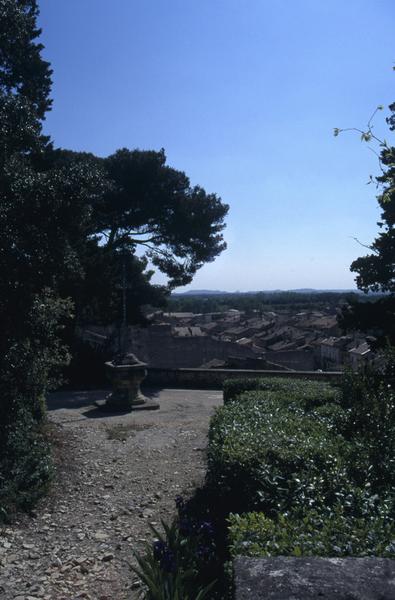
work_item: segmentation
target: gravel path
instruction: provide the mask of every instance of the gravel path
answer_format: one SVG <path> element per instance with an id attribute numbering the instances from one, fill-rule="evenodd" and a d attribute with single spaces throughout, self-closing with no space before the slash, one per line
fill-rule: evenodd
<path id="1" fill-rule="evenodd" d="M 148 524 L 159 525 L 161 518 L 169 522 L 174 514 L 174 497 L 191 489 L 201 482 L 204 475 L 208 423 L 215 407 L 222 403 L 222 393 L 214 391 L 164 390 L 146 394 L 160 401 L 161 410 L 135 412 L 125 415 L 110 415 L 98 410 L 93 404 L 95 400 L 104 398 L 106 392 L 63 392 L 52 395 L 48 403 L 49 417 L 55 428 L 55 450 L 58 466 L 57 477 L 49 496 L 40 503 L 33 517 L 22 516 L 11 526 L 0 531 L 0 600 L 68 600 L 72 599 L 103 600 L 132 600 L 138 597 L 139 582 L 129 567 L 134 564 L 133 551 L 140 551 L 152 537 Z"/>

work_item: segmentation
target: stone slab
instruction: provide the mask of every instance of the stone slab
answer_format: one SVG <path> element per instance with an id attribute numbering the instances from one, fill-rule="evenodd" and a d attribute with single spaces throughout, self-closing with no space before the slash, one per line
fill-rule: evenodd
<path id="1" fill-rule="evenodd" d="M 234 562 L 235 582 L 236 591 L 234 600 L 395 600 L 395 560 L 380 558 L 361 558 L 277 557 L 261 559 L 257 558 L 237 557 Z"/>

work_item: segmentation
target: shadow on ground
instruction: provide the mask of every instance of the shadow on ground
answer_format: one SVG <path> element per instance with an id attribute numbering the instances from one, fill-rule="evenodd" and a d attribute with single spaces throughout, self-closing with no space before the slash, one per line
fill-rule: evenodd
<path id="1" fill-rule="evenodd" d="M 82 413 L 85 417 L 92 418 L 97 418 L 119 414 L 129 414 L 129 412 L 121 413 L 119 411 L 115 412 L 104 410 L 94 406 L 95 402 L 104 400 L 111 390 L 99 390 L 63 391 L 50 394 L 47 399 L 47 407 L 48 411 L 53 411 L 61 409 L 79 409 L 88 408 L 90 409 Z M 154 399 L 158 397 L 160 393 L 160 389 L 144 389 L 143 392 L 146 397 L 150 399 Z"/>

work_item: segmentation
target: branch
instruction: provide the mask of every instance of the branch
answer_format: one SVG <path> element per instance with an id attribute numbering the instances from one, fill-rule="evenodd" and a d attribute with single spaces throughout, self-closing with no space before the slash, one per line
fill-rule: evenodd
<path id="1" fill-rule="evenodd" d="M 370 146 L 368 146 L 368 149 L 372 151 L 376 156 L 378 160 L 380 171 L 384 174 L 386 173 L 382 165 L 382 161 L 381 160 L 380 155 L 375 149 Z"/>
<path id="2" fill-rule="evenodd" d="M 383 106 L 381 105 L 379 105 L 374 111 L 368 121 L 367 126 L 368 130 L 371 131 L 373 127 L 373 125 L 371 124 L 374 117 L 379 110 L 383 110 Z"/>
<path id="3" fill-rule="evenodd" d="M 334 128 L 334 136 L 336 137 L 341 133 L 350 131 L 354 131 L 360 133 L 362 141 L 367 141 L 367 142 L 373 139 L 377 141 L 380 145 L 387 147 L 387 143 L 383 140 L 382 140 L 373 134 L 371 129 L 368 129 L 365 131 L 355 127 L 350 127 L 352 128 Z"/>
<path id="4" fill-rule="evenodd" d="M 159 254 L 168 259 L 169 258 L 172 256 L 171 253 L 164 251 L 166 250 L 161 250 L 160 248 L 156 247 L 152 247 L 148 244 L 150 243 L 138 242 L 142 245 L 145 246 L 152 252 L 158 253 Z"/>
<path id="5" fill-rule="evenodd" d="M 129 237 L 129 234 L 127 237 L 131 242 L 136 244 L 145 245 L 158 240 L 159 241 L 160 240 L 160 236 L 154 236 L 145 240 L 140 239 L 136 239 Z"/>
<path id="6" fill-rule="evenodd" d="M 361 134 L 361 140 L 368 142 L 373 139 L 377 141 L 380 145 L 380 146 L 388 148 L 387 142 L 384 140 L 382 140 L 373 134 L 373 128 L 372 121 L 376 114 L 379 110 L 383 110 L 383 106 L 379 105 L 374 111 L 369 119 L 367 123 L 367 128 L 365 131 L 355 127 L 349 128 L 334 128 L 334 137 L 338 136 L 340 132 L 355 131 Z"/>
<path id="7" fill-rule="evenodd" d="M 151 234 L 155 233 L 155 230 L 149 229 L 144 230 L 140 231 L 134 231 L 128 228 L 127 233 L 129 235 L 137 236 Z"/>
<path id="8" fill-rule="evenodd" d="M 110 230 L 110 234 L 108 235 L 107 242 L 107 246 L 112 246 L 114 242 L 116 235 L 116 230 L 117 229 L 113 228 Z"/>
<path id="9" fill-rule="evenodd" d="M 357 238 L 353 236 L 350 236 L 352 240 L 353 238 L 357 243 L 363 247 L 368 249 L 376 254 L 379 254 L 378 250 L 374 249 L 373 247 L 363 243 Z"/>

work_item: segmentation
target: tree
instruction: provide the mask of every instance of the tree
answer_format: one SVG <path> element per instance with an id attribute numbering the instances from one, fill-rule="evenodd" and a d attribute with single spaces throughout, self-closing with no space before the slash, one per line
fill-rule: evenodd
<path id="1" fill-rule="evenodd" d="M 36 25 L 36 21 L 38 14 L 38 8 L 36 0 L 0 0 L 0 139 L 1 147 L 0 160 L 6 160 L 13 152 L 29 153 L 33 150 L 41 151 L 49 139 L 41 135 L 41 121 L 52 102 L 49 97 L 52 71 L 48 62 L 44 61 L 41 56 L 43 46 L 35 41 L 41 32 Z"/>
<path id="2" fill-rule="evenodd" d="M 40 300 L 28 282 L 25 288 L 22 276 L 33 253 L 22 244 L 28 225 L 21 220 L 21 210 L 30 205 L 30 195 L 23 196 L 23 191 L 33 184 L 34 176 L 29 165 L 29 154 L 42 151 L 47 140 L 41 135 L 41 119 L 46 107 L 50 84 L 50 68 L 40 57 L 41 48 L 33 42 L 39 33 L 36 27 L 37 6 L 35 1 L 0 0 L 0 258 L 0 325 L 2 329 L 0 344 L 0 517 L 6 516 L 9 505 L 31 501 L 48 479 L 49 467 L 47 447 L 42 437 L 35 427 L 41 415 L 39 397 L 45 389 L 53 361 L 60 363 L 62 352 L 57 343 L 52 343 L 60 316 L 68 310 L 64 304 L 55 306 L 48 290 L 45 300 L 43 289 Z M 43 315 L 47 325 L 43 327 Z"/>
<path id="3" fill-rule="evenodd" d="M 199 186 L 191 187 L 188 177 L 182 172 L 168 166 L 164 150 L 158 152 L 123 149 L 104 159 L 88 154 L 50 148 L 40 160 L 37 166 L 44 172 L 89 163 L 104 173 L 104 194 L 90 208 L 91 227 L 81 247 L 79 258 L 83 266 L 84 277 L 63 290 L 75 300 L 79 321 L 115 322 L 120 314 L 119 305 L 120 295 L 117 291 L 120 282 L 122 266 L 126 259 L 130 290 L 128 294 L 128 316 L 131 323 L 141 321 L 141 306 L 145 304 L 162 305 L 170 289 L 190 282 L 196 271 L 205 263 L 212 260 L 226 248 L 222 233 L 228 208 L 215 194 L 209 194 Z M 168 277 L 167 287 L 154 285 L 150 281 L 156 267 Z"/>
<path id="4" fill-rule="evenodd" d="M 381 219 L 378 224 L 380 228 L 380 233 L 369 247 L 370 253 L 355 260 L 351 265 L 350 270 L 357 273 L 356 280 L 358 288 L 364 292 L 380 292 L 384 294 L 377 299 L 369 302 L 357 300 L 344 308 L 339 321 L 344 330 L 356 329 L 375 335 L 378 346 L 388 345 L 395 346 L 395 193 L 395 147 L 389 145 L 386 140 L 380 140 L 373 133 L 372 117 L 383 107 L 379 106 L 373 114 L 368 123 L 366 130 L 357 130 L 361 135 L 361 139 L 367 142 L 375 141 L 379 144 L 380 150 L 379 158 L 382 174 L 375 179 L 380 192 L 377 198 L 381 211 Z M 387 121 L 391 131 L 395 131 L 395 102 L 389 106 L 391 114 Z M 345 130 L 335 129 L 335 135 Z"/>
<path id="5" fill-rule="evenodd" d="M 48 62 L 43 60 L 41 54 L 44 46 L 34 41 L 41 34 L 41 30 L 36 27 L 36 20 L 39 12 L 36 0 L 0 0 L 0 62 L 2 66 L 0 73 L 0 89 L 5 93 L 22 98 L 28 102 L 35 113 L 37 119 L 43 119 L 47 110 L 51 107 L 52 102 L 49 96 L 51 85 L 51 77 L 52 71 Z"/>
<path id="6" fill-rule="evenodd" d="M 127 244 L 133 251 L 138 245 L 146 249 L 146 256 L 158 268 L 169 277 L 169 287 L 188 284 L 197 270 L 205 263 L 214 260 L 226 247 L 221 233 L 224 228 L 224 220 L 229 208 L 214 194 L 208 194 L 199 186 L 191 187 L 189 180 L 185 174 L 166 165 L 166 157 L 163 149 L 159 152 L 121 149 L 104 160 L 104 166 L 111 185 L 97 216 L 98 232 L 106 238 L 106 247 L 115 248 Z"/>
<path id="7" fill-rule="evenodd" d="M 13 371 L 19 363 L 25 379 L 31 371 L 26 366 L 26 361 L 41 362 L 41 374 L 49 373 L 55 362 L 56 352 L 47 352 L 47 348 L 56 347 L 58 343 L 55 333 L 64 307 L 63 315 L 70 314 L 70 301 L 60 301 L 60 290 L 64 281 L 80 275 L 82 266 L 78 259 L 80 245 L 90 232 L 92 207 L 103 194 L 105 185 L 102 172 L 95 162 L 56 167 L 46 172 L 39 172 L 35 165 L 39 157 L 52 150 L 48 138 L 42 135 L 42 120 L 51 103 L 49 96 L 51 81 L 51 70 L 49 64 L 41 58 L 42 45 L 35 41 L 41 32 L 36 26 L 38 11 L 36 0 L 0 0 L 0 146 L 2 150 L 0 158 L 0 324 L 2 331 L 0 342 L 0 380 L 4 383 L 19 379 Z M 40 321 L 40 297 L 46 308 L 48 328 L 47 347 L 42 327 L 40 337 L 35 334 L 34 313 Z M 45 392 L 45 378 L 43 374 L 40 385 L 24 384 L 24 389 L 34 388 L 35 392 L 25 399 L 27 405 L 36 403 L 37 398 Z M 15 355 L 16 348 L 33 348 L 31 341 L 38 339 L 41 343 L 30 352 L 17 352 L 18 356 L 25 357 L 21 363 L 8 358 Z M 54 318 L 49 317 L 51 297 L 53 301 Z M 3 388 L 2 403 L 8 397 Z M 51 357 L 47 370 L 45 357 Z M 64 352 L 60 352 L 59 361 L 63 362 Z M 10 403 L 16 394 L 8 396 Z"/>
<path id="8" fill-rule="evenodd" d="M 36 25 L 38 9 L 36 0 L 0 0 L 0 377 L 0 511 L 7 489 L 19 493 L 23 487 L 40 487 L 48 476 L 45 445 L 37 442 L 41 435 L 37 426 L 45 414 L 43 400 L 57 369 L 68 361 L 68 352 L 59 335 L 64 323 L 76 308 L 80 319 L 113 320 L 118 312 L 119 294 L 116 289 L 122 269 L 126 269 L 132 287 L 129 299 L 131 320 L 141 318 L 141 304 L 162 300 L 165 287 L 150 285 L 149 261 L 168 275 L 170 287 L 187 282 L 204 262 L 214 259 L 225 247 L 221 233 L 228 208 L 213 194 L 209 195 L 200 187 L 191 187 L 185 174 L 167 167 L 164 153 L 121 150 L 106 159 L 55 149 L 49 139 L 42 134 L 42 121 L 50 108 L 51 68 L 41 55 L 43 46 L 36 41 L 41 32 Z M 138 256 L 137 245 L 145 249 L 145 256 Z"/>
<path id="9" fill-rule="evenodd" d="M 99 243 L 104 245 L 108 251 L 126 250 L 133 255 L 140 247 L 140 256 L 143 249 L 147 260 L 168 276 L 169 288 L 189 283 L 196 272 L 204 263 L 214 260 L 226 247 L 222 233 L 225 226 L 224 219 L 229 209 L 215 194 L 209 194 L 200 186 L 191 187 L 188 177 L 183 172 L 167 166 L 164 149 L 158 152 L 152 151 L 130 150 L 124 148 L 103 159 L 84 153 L 76 153 L 64 150 L 58 150 L 47 152 L 47 165 L 68 165 L 89 160 L 104 170 L 107 186 L 101 202 L 92 207 L 92 227 Z"/>
<path id="10" fill-rule="evenodd" d="M 83 268 L 78 260 L 79 246 L 89 233 L 91 208 L 104 191 L 104 176 L 96 164 L 53 169 L 47 172 L 39 172 L 35 166 L 40 157 L 50 150 L 49 140 L 42 133 L 42 120 L 51 103 L 49 97 L 51 71 L 47 62 L 41 59 L 42 46 L 35 41 L 40 32 L 35 25 L 38 12 L 36 0 L 0 0 L 0 328 L 0 517 L 9 505 L 16 503 L 26 506 L 41 493 L 49 477 L 48 447 L 39 425 L 45 414 L 43 399 L 57 371 L 68 359 L 67 350 L 60 341 L 59 333 L 65 318 L 71 317 L 72 303 L 59 294 L 63 281 L 73 279 Z"/>
<path id="11" fill-rule="evenodd" d="M 168 291 L 165 286 L 154 285 L 150 282 L 154 271 L 147 269 L 147 261 L 142 258 L 137 257 L 131 252 L 124 252 L 120 249 L 115 250 L 104 245 L 98 244 L 96 240 L 88 240 L 82 261 L 84 272 L 84 276 L 75 281 L 73 286 L 67 286 L 67 295 L 71 296 L 74 300 L 76 319 L 77 324 L 95 323 L 104 325 L 111 324 L 120 324 L 122 317 L 122 294 L 120 288 L 125 275 L 127 290 L 126 298 L 127 320 L 128 324 L 138 324 L 147 323 L 143 311 L 143 307 L 150 305 L 157 307 L 165 305 Z"/>

